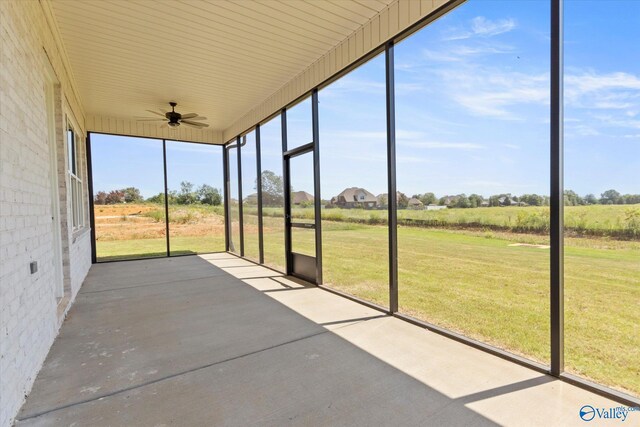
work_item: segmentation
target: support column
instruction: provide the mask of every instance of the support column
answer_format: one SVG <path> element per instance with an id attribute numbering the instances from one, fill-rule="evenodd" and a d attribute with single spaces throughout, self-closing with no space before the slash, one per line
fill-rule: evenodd
<path id="1" fill-rule="evenodd" d="M 563 372 L 564 368 L 564 245 L 563 237 L 564 229 L 563 141 L 563 71 L 562 0 L 551 0 L 551 80 L 550 131 L 550 176 L 551 180 L 550 197 L 550 238 L 551 242 L 550 259 L 550 301 L 551 353 L 551 374 L 557 376 Z"/>
<path id="2" fill-rule="evenodd" d="M 394 43 L 389 41 L 385 47 L 386 89 L 387 153 L 388 193 L 388 234 L 389 276 L 389 309 L 390 313 L 396 313 L 398 310 L 398 261 L 397 238 L 397 218 L 396 175 L 396 151 L 395 118 L 394 53 Z"/>

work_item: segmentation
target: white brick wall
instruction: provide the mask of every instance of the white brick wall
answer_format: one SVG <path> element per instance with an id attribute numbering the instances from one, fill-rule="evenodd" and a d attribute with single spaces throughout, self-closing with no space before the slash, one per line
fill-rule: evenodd
<path id="1" fill-rule="evenodd" d="M 81 232 L 73 238 L 69 256 L 70 260 L 70 282 L 72 295 L 75 297 L 81 286 L 91 266 L 91 234 L 87 228 L 84 232 Z"/>
<path id="2" fill-rule="evenodd" d="M 11 425 L 42 364 L 57 333 L 64 316 L 81 285 L 90 265 L 90 235 L 87 229 L 71 234 L 67 209 L 64 138 L 61 134 L 63 111 L 72 111 L 84 127 L 84 117 L 73 89 L 72 77 L 64 65 L 64 53 L 57 41 L 59 36 L 50 32 L 53 27 L 46 19 L 48 1 L 26 0 L 0 0 L 0 322 L 0 427 Z M 58 312 L 58 302 L 55 293 L 51 224 L 50 167 L 45 89 L 47 78 L 46 61 L 51 62 L 60 84 L 56 98 L 56 126 L 59 132 L 58 145 L 59 188 L 63 254 L 66 296 L 69 303 Z M 32 275 L 29 270 L 30 261 L 38 261 L 38 272 Z"/>

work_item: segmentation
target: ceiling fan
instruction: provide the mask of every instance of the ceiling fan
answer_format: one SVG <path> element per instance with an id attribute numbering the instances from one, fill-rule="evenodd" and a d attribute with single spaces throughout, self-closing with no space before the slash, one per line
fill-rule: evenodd
<path id="1" fill-rule="evenodd" d="M 138 117 L 136 121 L 158 121 L 158 122 L 162 121 L 167 122 L 160 127 L 167 127 L 176 128 L 183 124 L 186 126 L 194 128 L 201 129 L 210 126 L 207 124 L 198 121 L 206 120 L 207 118 L 194 113 L 182 114 L 175 111 L 177 104 L 176 102 L 168 102 L 171 107 L 171 112 L 160 108 L 160 112 L 151 110 L 146 110 L 147 112 L 163 117 L 161 118 Z"/>

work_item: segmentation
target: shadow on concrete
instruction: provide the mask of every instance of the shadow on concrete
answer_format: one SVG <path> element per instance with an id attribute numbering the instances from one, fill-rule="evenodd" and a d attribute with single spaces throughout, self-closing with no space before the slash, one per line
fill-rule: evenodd
<path id="1" fill-rule="evenodd" d="M 496 425 L 493 421 L 468 408 L 469 402 L 538 385 L 549 380 L 545 377 L 457 398 L 448 397 L 338 336 L 328 326 L 348 327 L 355 322 L 365 322 L 386 316 L 378 314 L 315 323 L 267 295 L 279 286 L 283 290 L 310 289 L 305 285 L 268 273 L 262 276 L 256 271 L 247 276 L 273 278 L 274 289 L 257 289 L 225 271 L 250 268 L 233 255 L 215 254 L 205 259 L 201 256 L 157 259 L 94 265 L 50 352 L 18 419 L 18 425 L 55 425 L 77 423 L 83 425 L 148 425 L 165 424 L 194 425 Z"/>

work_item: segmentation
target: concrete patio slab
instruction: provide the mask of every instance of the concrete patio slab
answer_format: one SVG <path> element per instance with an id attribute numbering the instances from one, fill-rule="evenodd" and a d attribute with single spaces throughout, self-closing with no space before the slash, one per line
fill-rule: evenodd
<path id="1" fill-rule="evenodd" d="M 18 426 L 85 425 L 262 425 L 393 426 L 456 425 L 583 425 L 578 412 L 585 403 L 600 407 L 621 406 L 612 401 L 438 335 L 323 290 L 288 278 L 261 266 L 215 267 L 216 257 L 193 257 L 93 265 L 92 270 L 50 353 L 19 416 Z M 631 414 L 625 425 L 640 425 L 640 413 Z M 233 257 L 219 257 L 226 264 L 233 264 Z"/>

